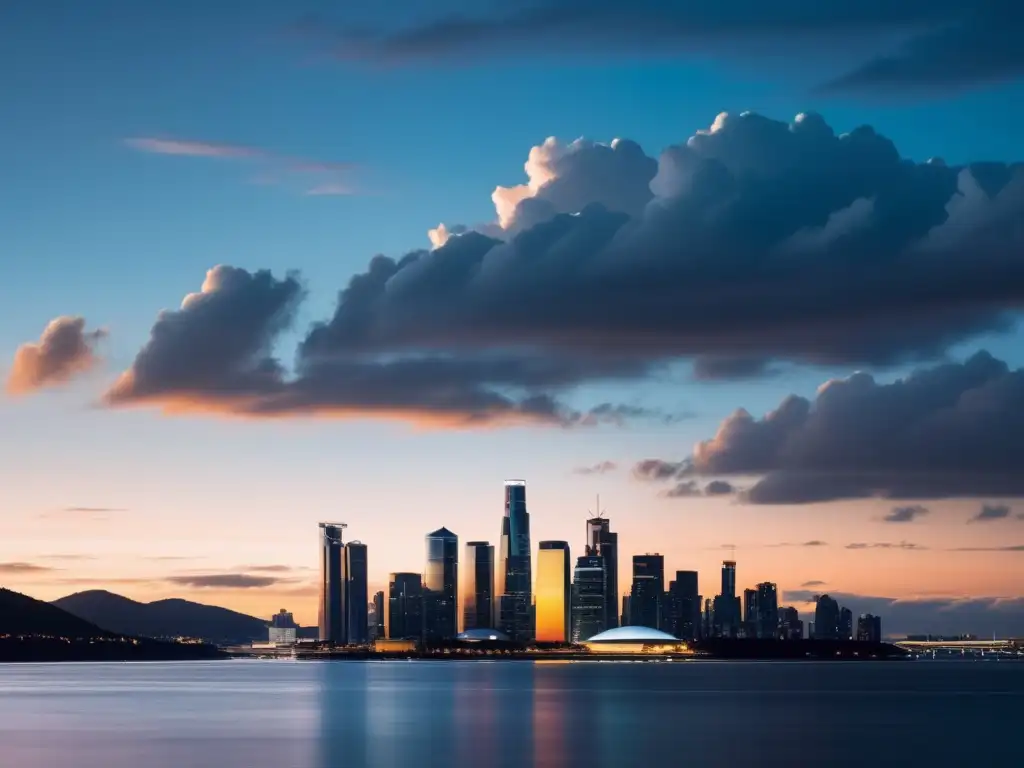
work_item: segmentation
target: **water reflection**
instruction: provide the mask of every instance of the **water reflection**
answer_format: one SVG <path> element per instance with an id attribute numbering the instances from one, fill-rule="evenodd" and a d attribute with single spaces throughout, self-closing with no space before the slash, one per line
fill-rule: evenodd
<path id="1" fill-rule="evenodd" d="M 562 666 L 557 662 L 538 664 L 535 669 L 533 689 L 533 765 L 544 767 L 553 767 L 569 765 L 570 757 L 567 741 L 568 716 L 572 708 L 571 693 L 563 687 L 557 667 Z"/>

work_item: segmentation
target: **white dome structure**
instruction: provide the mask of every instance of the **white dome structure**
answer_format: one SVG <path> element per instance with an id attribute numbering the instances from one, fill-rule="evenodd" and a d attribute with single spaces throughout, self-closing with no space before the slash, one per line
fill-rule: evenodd
<path id="1" fill-rule="evenodd" d="M 495 629 L 471 629 L 457 634 L 455 640 L 463 642 L 511 642 L 511 638 L 507 634 Z"/>
<path id="2" fill-rule="evenodd" d="M 678 654 L 692 653 L 687 643 L 670 634 L 653 628 L 642 626 L 625 626 L 606 630 L 581 643 L 592 652 L 604 654 L 633 654 L 646 653 L 665 654 L 669 653 Z"/>

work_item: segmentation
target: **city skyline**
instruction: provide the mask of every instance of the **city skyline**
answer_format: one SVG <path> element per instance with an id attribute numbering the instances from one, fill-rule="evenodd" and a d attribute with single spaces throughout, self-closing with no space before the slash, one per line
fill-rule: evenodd
<path id="1" fill-rule="evenodd" d="M 678 568 L 715 584 L 723 555 L 739 559 L 739 591 L 770 581 L 806 614 L 818 590 L 920 631 L 1024 634 L 1024 387 L 1022 240 L 1024 84 L 1005 45 L 1018 16 L 974 14 L 977 3 L 922 4 L 898 19 L 879 5 L 808 8 L 650 4 L 628 25 L 570 15 L 555 27 L 455 1 L 362 8 L 252 0 L 241 15 L 221 7 L 103 0 L 69 8 L 56 27 L 45 4 L 18 3 L 2 12 L 0 58 L 10 82 L 0 109 L 0 208 L 5 212 L 0 273 L 0 533 L 0 585 L 45 599 L 103 587 L 144 602 L 177 596 L 269 618 L 284 604 L 305 627 L 317 623 L 318 568 L 309 533 L 321 520 L 344 519 L 368 546 L 367 591 L 388 591 L 390 572 L 423 571 L 423 536 L 443 524 L 464 542 L 491 542 L 497 579 L 505 579 L 493 489 L 509 475 L 530 479 L 530 558 L 541 541 L 568 541 L 573 569 L 593 543 L 582 538 L 597 491 L 614 523 L 617 587 L 604 597 L 607 625 L 631 587 L 633 554 L 661 553 L 666 590 Z M 663 46 L 645 44 L 650 29 L 669 29 Z"/>

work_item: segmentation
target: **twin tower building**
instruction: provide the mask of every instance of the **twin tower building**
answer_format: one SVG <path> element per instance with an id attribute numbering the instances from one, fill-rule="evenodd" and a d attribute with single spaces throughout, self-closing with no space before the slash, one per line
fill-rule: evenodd
<path id="1" fill-rule="evenodd" d="M 391 573 L 387 594 L 375 594 L 378 636 L 439 642 L 473 630 L 498 630 L 516 642 L 579 642 L 618 625 L 617 534 L 610 531 L 608 520 L 599 516 L 588 520 L 585 555 L 578 558 L 573 573 L 567 541 L 542 541 L 538 547 L 536 591 L 533 595 L 533 562 L 525 481 L 509 480 L 504 483 L 504 512 L 498 546 L 479 540 L 465 544 L 461 598 L 459 590 L 459 538 L 445 527 L 426 535 L 427 559 L 424 573 Z M 337 644 L 363 644 L 369 641 L 366 545 L 341 541 L 344 524 L 321 523 L 321 565 L 320 640 Z"/>

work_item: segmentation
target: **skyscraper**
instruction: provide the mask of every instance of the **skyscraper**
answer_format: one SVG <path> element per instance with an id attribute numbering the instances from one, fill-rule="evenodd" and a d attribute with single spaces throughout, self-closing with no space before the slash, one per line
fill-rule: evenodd
<path id="1" fill-rule="evenodd" d="M 374 625 L 373 638 L 386 638 L 385 625 L 386 610 L 385 605 L 385 595 L 384 591 L 379 591 L 374 594 L 373 600 L 374 608 L 373 614 L 374 618 Z"/>
<path id="2" fill-rule="evenodd" d="M 867 642 L 881 642 L 882 637 L 881 632 L 881 622 L 880 617 L 870 614 L 863 614 L 858 617 L 857 640 Z"/>
<path id="3" fill-rule="evenodd" d="M 668 593 L 667 619 L 668 618 L 666 630 L 681 640 L 695 640 L 700 636 L 701 613 L 701 599 L 698 589 L 698 573 L 694 571 L 676 571 L 675 580 L 670 582 Z"/>
<path id="4" fill-rule="evenodd" d="M 802 640 L 804 635 L 804 626 L 803 622 L 799 617 L 799 612 L 794 607 L 782 607 L 779 612 L 778 638 L 785 640 Z"/>
<path id="5" fill-rule="evenodd" d="M 421 640 L 423 635 L 423 600 L 422 577 L 417 573 L 391 573 L 389 579 L 389 591 L 385 616 L 385 628 L 388 639 L 410 639 Z"/>
<path id="6" fill-rule="evenodd" d="M 504 483 L 505 505 L 496 573 L 496 593 L 498 597 L 496 608 L 497 627 L 517 642 L 529 642 L 534 638 L 530 618 L 532 606 L 532 581 L 530 528 L 526 502 L 526 485 L 524 480 L 509 480 Z"/>
<path id="7" fill-rule="evenodd" d="M 441 640 L 453 638 L 458 633 L 458 537 L 448 529 L 443 527 L 426 535 L 426 558 L 424 606 L 425 612 L 425 634 L 428 640 Z"/>
<path id="8" fill-rule="evenodd" d="M 463 616 L 462 630 L 480 629 L 493 627 L 494 611 L 494 547 L 487 542 L 474 541 L 466 543 L 463 566 L 463 583 L 462 594 Z"/>
<path id="9" fill-rule="evenodd" d="M 605 596 L 605 628 L 609 629 L 618 626 L 619 622 L 618 557 L 618 534 L 610 530 L 610 522 L 608 518 L 597 516 L 587 520 L 587 542 L 585 554 L 602 557 L 606 571 L 605 580 L 606 589 Z M 600 502 L 598 498 L 598 513 L 600 513 Z"/>
<path id="10" fill-rule="evenodd" d="M 345 567 L 346 587 L 345 600 L 347 619 L 347 643 L 353 645 L 365 644 L 369 641 L 368 612 L 368 562 L 366 545 L 357 541 L 345 544 Z"/>
<path id="11" fill-rule="evenodd" d="M 572 626 L 572 642 L 576 643 L 585 641 L 604 630 L 605 604 L 605 568 L 601 557 L 589 555 L 578 557 L 575 567 L 572 590 L 571 618 Z"/>
<path id="12" fill-rule="evenodd" d="M 570 616 L 571 612 L 571 569 L 569 544 L 564 541 L 541 541 L 539 545 L 537 566 L 536 603 L 536 626 L 535 639 L 539 642 L 551 642 L 564 643 L 569 641 L 571 636 Z"/>
<path id="13" fill-rule="evenodd" d="M 345 560 L 343 534 L 346 524 L 322 522 L 319 524 L 320 534 L 320 550 L 321 560 L 319 614 L 319 641 L 328 643 L 343 644 L 347 642 L 345 597 Z"/>
<path id="14" fill-rule="evenodd" d="M 741 616 L 740 600 L 736 594 L 736 561 L 723 561 L 721 577 L 721 593 L 714 598 L 713 607 L 712 631 L 715 636 L 722 637 L 735 637 L 738 632 Z"/>
<path id="15" fill-rule="evenodd" d="M 664 594 L 664 557 L 658 554 L 633 555 L 633 579 L 630 597 L 630 621 L 632 625 L 660 629 L 662 625 L 662 609 Z"/>
<path id="16" fill-rule="evenodd" d="M 757 589 L 745 589 L 743 595 L 743 616 L 742 623 L 743 637 L 749 638 L 753 638 L 757 637 L 758 595 Z"/>
<path id="17" fill-rule="evenodd" d="M 839 638 L 839 627 L 840 613 L 838 603 L 826 594 L 817 597 L 816 602 L 813 638 L 817 640 L 833 640 Z"/>
<path id="18" fill-rule="evenodd" d="M 770 639 L 778 636 L 779 616 L 777 590 L 776 584 L 769 582 L 764 582 L 757 585 L 757 608 L 755 620 L 756 624 L 756 637 L 764 639 Z"/>
<path id="19" fill-rule="evenodd" d="M 854 640 L 853 615 L 850 609 L 842 607 L 839 614 L 838 631 L 838 637 L 842 640 Z"/>

